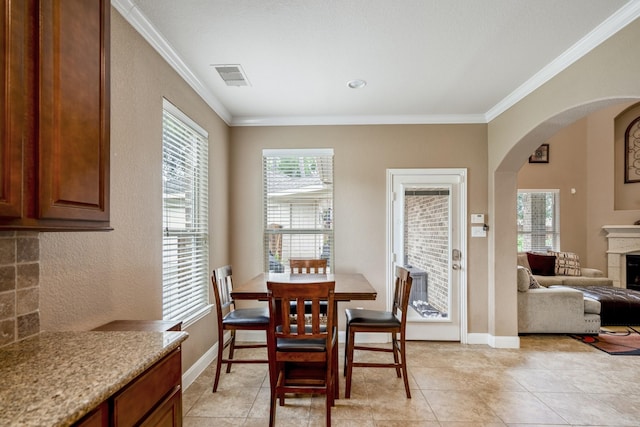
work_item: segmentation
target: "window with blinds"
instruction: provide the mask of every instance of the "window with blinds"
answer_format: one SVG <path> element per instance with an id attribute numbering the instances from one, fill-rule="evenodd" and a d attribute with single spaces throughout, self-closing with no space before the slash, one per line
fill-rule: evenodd
<path id="1" fill-rule="evenodd" d="M 263 150 L 264 232 L 264 270 L 272 272 L 289 272 L 289 259 L 296 258 L 327 259 L 327 269 L 333 272 L 334 258 L 333 208 L 333 149 L 305 149 L 285 150 Z"/>
<path id="2" fill-rule="evenodd" d="M 208 259 L 208 133 L 165 99 L 163 109 L 163 162 L 162 166 L 163 190 L 163 320 L 180 320 L 188 324 L 208 309 L 209 270 Z"/>
<path id="3" fill-rule="evenodd" d="M 560 250 L 559 207 L 559 190 L 518 190 L 517 205 L 518 251 L 526 251 L 545 252 L 550 249 L 556 251 Z"/>

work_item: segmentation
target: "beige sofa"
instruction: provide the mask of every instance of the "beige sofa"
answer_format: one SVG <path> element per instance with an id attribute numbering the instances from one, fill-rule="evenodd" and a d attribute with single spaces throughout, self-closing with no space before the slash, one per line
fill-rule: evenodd
<path id="1" fill-rule="evenodd" d="M 551 276 L 533 275 L 540 285 L 547 287 L 556 285 L 571 286 L 613 286 L 613 280 L 609 278 L 605 277 L 604 273 L 600 270 L 591 268 L 580 268 L 580 276 L 555 275 Z M 528 263 L 527 254 L 523 252 L 518 252 L 518 265 L 528 268 L 531 272 L 531 268 Z"/>
<path id="2" fill-rule="evenodd" d="M 600 330 L 600 302 L 584 296 L 581 291 L 569 288 L 558 287 L 548 288 L 542 286 L 538 288 L 530 288 L 530 274 L 526 268 L 518 266 L 517 280 L 518 284 L 518 333 L 564 333 L 587 334 L 598 334 Z"/>

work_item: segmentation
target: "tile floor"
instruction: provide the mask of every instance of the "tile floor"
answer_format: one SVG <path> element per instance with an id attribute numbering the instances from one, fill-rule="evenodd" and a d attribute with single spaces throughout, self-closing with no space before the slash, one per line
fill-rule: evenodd
<path id="1" fill-rule="evenodd" d="M 462 345 L 458 343 L 426 342 L 408 342 L 408 359 L 412 399 L 406 399 L 402 381 L 389 369 L 359 368 L 355 369 L 351 399 L 338 399 L 332 411 L 332 424 L 337 427 L 344 426 L 466 427 L 475 426 L 640 426 L 640 356 L 612 356 L 565 336 L 521 336 L 521 349 L 496 349 L 481 345 Z M 215 362 L 184 392 L 183 401 L 184 427 L 220 426 L 267 426 L 269 413 L 269 388 L 266 365 L 236 365 L 229 374 L 222 372 L 218 392 L 211 393 Z M 277 407 L 277 426 L 324 426 L 324 398 L 320 396 L 287 398 L 286 407 Z M 367 353 L 358 352 L 355 357 L 369 357 Z M 341 373 L 340 382 L 343 397 L 344 378 Z M 388 356 L 373 352 L 373 357 Z"/>

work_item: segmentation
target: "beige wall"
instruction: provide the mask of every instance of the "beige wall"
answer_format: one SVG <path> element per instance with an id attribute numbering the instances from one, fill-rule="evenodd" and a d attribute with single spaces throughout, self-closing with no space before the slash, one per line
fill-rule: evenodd
<path id="1" fill-rule="evenodd" d="M 582 261 L 586 261 L 586 240 L 585 236 L 587 191 L 586 184 L 586 120 L 583 119 L 561 130 L 555 135 L 545 142 L 549 144 L 549 163 L 531 163 L 525 162 L 518 174 L 518 189 L 559 189 L 561 250 L 577 253 Z M 572 188 L 576 189 L 574 194 L 570 193 Z"/>
<path id="2" fill-rule="evenodd" d="M 601 228 L 605 224 L 628 224 L 634 222 L 636 217 L 640 218 L 640 212 L 636 209 L 619 209 L 614 206 L 620 197 L 637 199 L 640 195 L 640 184 L 627 184 L 625 196 L 614 196 L 612 188 L 624 185 L 622 172 L 617 164 L 622 155 L 621 142 L 614 131 L 616 117 L 627 109 L 630 103 L 624 102 L 595 112 L 561 130 L 547 141 L 550 145 L 551 158 L 549 164 L 530 164 L 525 162 L 518 174 L 518 189 L 545 188 L 543 189 L 560 189 L 561 227 L 561 249 L 578 253 L 580 257 L 582 265 L 607 271 L 606 240 Z M 577 193 L 571 194 L 570 189 L 575 188 Z"/>
<path id="3" fill-rule="evenodd" d="M 468 168 L 468 212 L 483 213 L 487 210 L 486 163 L 486 125 L 381 125 L 369 126 L 240 127 L 231 129 L 231 250 L 235 279 L 245 280 L 262 271 L 262 190 L 261 161 L 263 148 L 334 148 L 334 164 L 335 256 L 336 272 L 362 272 L 378 291 L 378 300 L 368 303 L 358 301 L 356 305 L 385 309 L 386 170 L 390 168 Z M 485 238 L 469 238 L 468 268 L 469 332 L 487 332 L 486 258 L 487 248 Z"/>
<path id="4" fill-rule="evenodd" d="M 41 330 L 86 330 L 115 319 L 162 319 L 162 251 L 162 204 L 161 154 L 162 98 L 166 97 L 209 132 L 210 152 L 210 192 L 212 227 L 215 231 L 211 240 L 211 265 L 228 262 L 227 203 L 228 167 L 228 127 L 116 11 L 112 8 L 111 107 L 111 224 L 114 230 L 109 232 L 41 233 Z M 187 330 L 191 335 L 183 347 L 183 365 L 188 368 L 215 343 L 214 318 L 210 315 Z"/>
<path id="5" fill-rule="evenodd" d="M 490 237 L 489 284 L 490 299 L 489 303 L 490 333 L 492 337 L 515 337 L 517 333 L 517 312 L 505 308 L 514 307 L 516 302 L 515 279 L 515 227 L 511 226 L 515 220 L 515 200 L 517 172 L 533 150 L 561 129 L 586 116 L 607 107 L 640 98 L 640 80 L 637 75 L 640 59 L 637 55 L 630 55 L 640 39 L 640 20 L 636 20 L 488 124 L 489 202 L 493 232 Z M 619 223 L 628 223 L 628 218 L 621 215 L 609 215 L 612 204 L 603 205 L 601 201 L 593 202 L 587 196 L 587 210 L 597 210 L 596 215 L 587 220 L 587 255 L 589 262 L 598 265 L 592 248 L 596 248 L 594 241 L 601 242 L 604 238 L 600 229 L 604 222 Z M 599 143 L 603 136 L 610 138 L 613 132 L 587 122 L 587 170 L 600 166 L 604 158 L 611 158 L 611 146 Z M 587 186 L 590 191 L 602 191 L 613 194 L 613 181 L 606 182 L 587 175 Z"/>
<path id="6" fill-rule="evenodd" d="M 500 345 L 499 337 L 517 337 L 515 276 L 515 200 L 517 173 L 531 152 L 561 129 L 591 113 L 626 100 L 640 98 L 640 57 L 632 55 L 640 38 L 640 23 L 635 22 L 487 125 L 332 126 L 306 127 L 251 127 L 230 129 L 112 8 L 111 220 L 115 231 L 100 233 L 42 233 L 41 238 L 41 322 L 43 330 L 85 330 L 117 318 L 159 318 L 161 314 L 161 101 L 164 95 L 209 131 L 211 166 L 211 266 L 232 262 L 236 280 L 245 280 L 262 270 L 261 148 L 330 147 L 335 148 L 336 270 L 341 271 L 362 271 L 384 296 L 386 208 L 385 203 L 385 173 L 388 168 L 468 167 L 468 212 L 488 212 L 489 238 L 468 238 L 468 332 L 489 334 L 491 344 Z M 586 257 L 597 266 L 603 238 L 598 232 L 603 223 L 628 223 L 640 216 L 638 211 L 613 212 L 611 204 L 588 196 L 593 192 L 613 193 L 613 182 L 592 173 L 593 168 L 610 167 L 601 160 L 611 156 L 611 147 L 600 142 L 614 131 L 589 117 L 585 123 L 587 143 L 586 172 Z M 190 337 L 185 343 L 184 364 L 187 369 L 216 342 L 211 315 L 189 329 Z M 386 302 L 381 298 L 367 305 L 382 309 Z M 562 151 L 553 144 L 551 155 L 552 163 Z"/>

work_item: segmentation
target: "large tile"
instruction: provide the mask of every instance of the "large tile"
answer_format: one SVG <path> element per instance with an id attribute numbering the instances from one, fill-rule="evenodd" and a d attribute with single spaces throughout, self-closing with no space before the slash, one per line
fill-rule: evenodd
<path id="1" fill-rule="evenodd" d="M 598 394 L 574 393 L 534 393 L 537 397 L 561 416 L 569 423 L 573 425 L 605 425 L 628 426 L 639 426 L 639 421 L 638 417 L 620 412 Z"/>
<path id="2" fill-rule="evenodd" d="M 458 391 L 446 391 L 424 390 L 422 392 L 433 411 L 438 421 L 452 421 L 478 423 L 499 423 L 503 421 L 496 414 L 484 401 L 478 394 L 472 392 Z"/>
<path id="3" fill-rule="evenodd" d="M 550 424 L 567 424 L 565 420 L 546 405 L 530 393 L 526 392 L 505 392 L 486 393 L 481 395 L 482 398 L 497 416 L 505 423 Z"/>

